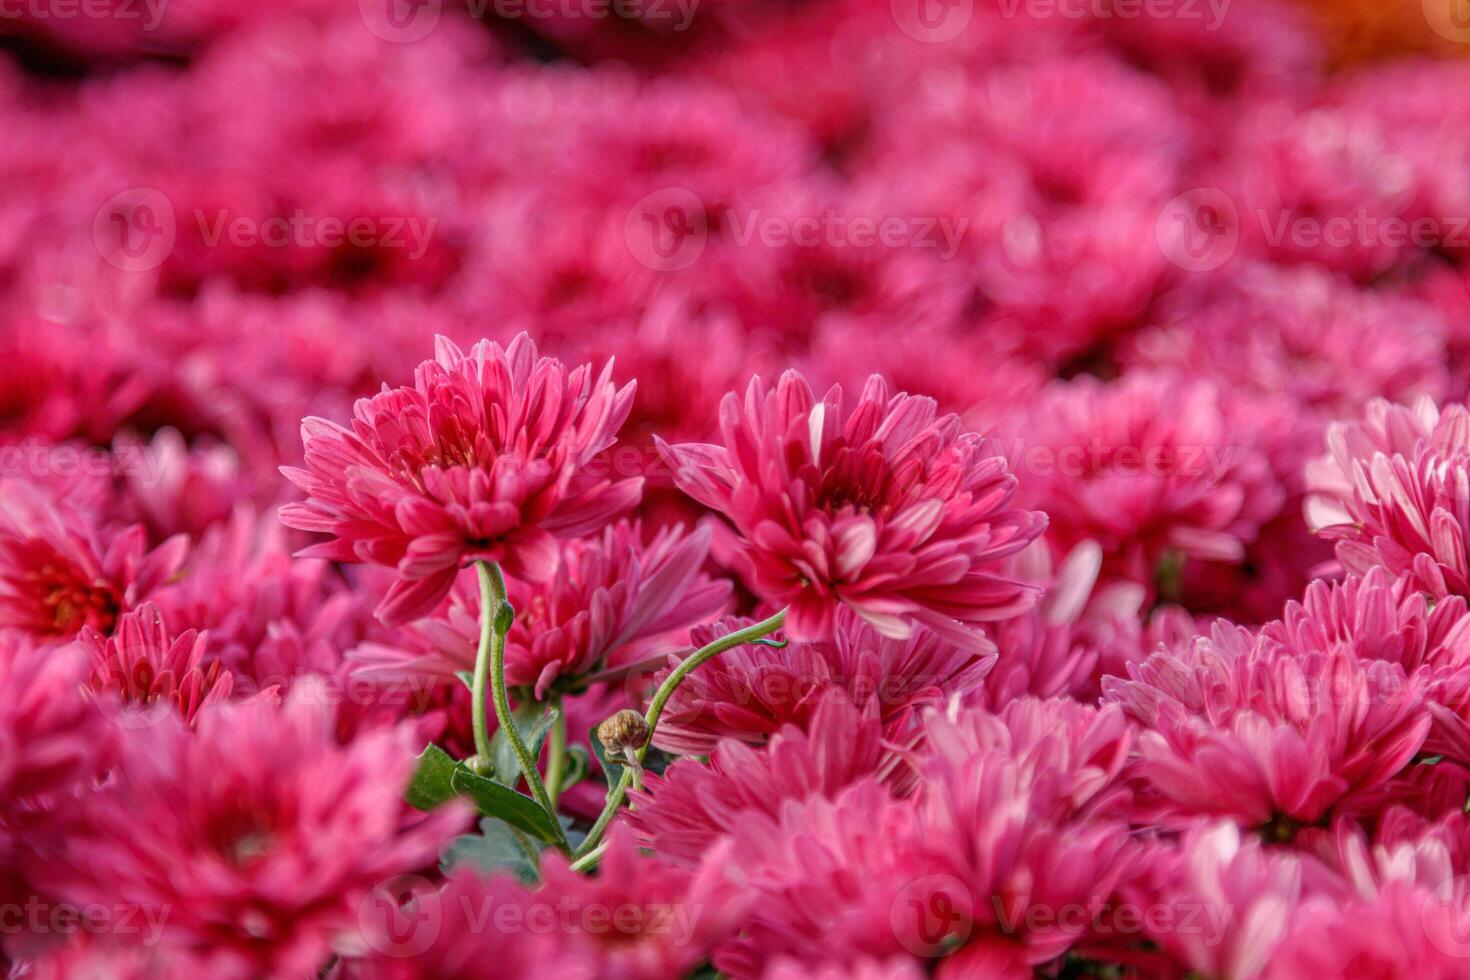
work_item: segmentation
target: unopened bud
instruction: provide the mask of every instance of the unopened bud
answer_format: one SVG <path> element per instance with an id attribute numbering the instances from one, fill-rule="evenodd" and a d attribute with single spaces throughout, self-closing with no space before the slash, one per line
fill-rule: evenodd
<path id="1" fill-rule="evenodd" d="M 597 729 L 597 736 L 604 749 L 604 755 L 610 761 L 620 762 L 631 769 L 635 788 L 642 788 L 642 768 L 638 754 L 650 737 L 649 727 L 641 714 L 631 709 L 624 709 L 602 722 Z"/>
<path id="2" fill-rule="evenodd" d="M 493 626 L 496 633 L 503 636 L 508 634 L 514 623 L 514 609 L 508 601 L 501 601 L 498 605 L 495 612 Z"/>

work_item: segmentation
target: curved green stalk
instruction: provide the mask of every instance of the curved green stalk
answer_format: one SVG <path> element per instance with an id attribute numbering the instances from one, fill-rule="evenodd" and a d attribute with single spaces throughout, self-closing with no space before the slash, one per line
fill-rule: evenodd
<path id="1" fill-rule="evenodd" d="M 768 635 L 781 627 L 785 620 L 787 611 L 783 609 L 772 617 L 741 630 L 719 638 L 690 655 L 660 684 L 644 717 L 649 731 L 648 741 L 637 751 L 638 760 L 642 761 L 652 740 L 661 713 L 680 682 L 700 665 L 725 651 Z M 633 778 L 632 767 L 625 767 L 618 784 L 610 791 L 605 807 L 583 842 L 574 853 L 574 860 L 585 858 L 596 849 L 625 798 Z"/>
<path id="2" fill-rule="evenodd" d="M 506 636 L 513 622 L 513 611 L 507 599 L 503 576 L 497 562 L 478 561 L 476 565 L 479 579 L 481 600 L 481 641 L 477 655 L 473 689 L 475 698 L 474 715 L 476 750 L 482 760 L 492 759 L 483 697 L 485 676 L 487 672 L 499 728 L 514 751 L 533 796 L 549 816 L 558 836 L 558 844 L 565 850 L 568 845 L 553 803 L 538 773 L 537 762 L 533 759 L 514 722 L 509 704 L 504 671 Z"/>

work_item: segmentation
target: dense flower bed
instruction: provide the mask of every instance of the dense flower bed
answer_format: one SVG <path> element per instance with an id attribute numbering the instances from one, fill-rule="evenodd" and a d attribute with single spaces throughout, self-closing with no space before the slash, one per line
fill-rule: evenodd
<path id="1" fill-rule="evenodd" d="M 1470 61 L 1401 57 L 1341 67 L 1342 39 L 1290 3 L 784 0 L 103 2 L 28 0 L 0 12 L 0 961 L 17 978 L 840 977 L 1470 977 Z M 1453 49 L 1465 25 L 1426 2 L 1427 28 Z"/>

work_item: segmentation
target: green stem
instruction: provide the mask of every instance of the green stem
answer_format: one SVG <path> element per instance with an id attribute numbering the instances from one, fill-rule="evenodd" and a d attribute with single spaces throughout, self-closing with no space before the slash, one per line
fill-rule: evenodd
<path id="1" fill-rule="evenodd" d="M 565 771 L 567 724 L 563 708 L 562 698 L 558 697 L 551 703 L 551 710 L 558 712 L 549 736 L 547 767 L 545 781 L 547 792 L 554 806 L 558 800 Z"/>
<path id="2" fill-rule="evenodd" d="M 491 758 L 485 724 L 482 675 L 485 671 L 485 650 L 489 647 L 488 672 L 499 729 L 511 745 L 534 797 L 550 817 L 557 833 L 559 846 L 567 850 L 567 842 L 552 802 L 538 773 L 536 760 L 532 757 L 515 724 L 509 704 L 504 669 L 506 637 L 513 621 L 513 613 L 507 599 L 504 581 L 498 563 L 479 561 L 476 565 L 479 578 L 481 598 L 481 645 L 477 656 L 475 680 L 475 732 L 477 752 L 485 759 Z"/>
<path id="3" fill-rule="evenodd" d="M 492 608 L 493 598 L 485 563 L 479 562 L 477 566 L 481 595 L 481 629 L 474 670 L 472 688 L 472 711 L 473 733 L 478 767 L 483 771 L 493 758 L 487 719 L 487 686 L 491 664 L 491 648 L 494 641 L 494 612 Z M 505 725 L 505 717 L 499 713 L 497 705 L 497 718 L 501 725 Z"/>
<path id="4" fill-rule="evenodd" d="M 678 665 L 657 689 L 645 716 L 645 721 L 649 730 L 649 739 L 637 752 L 640 763 L 646 755 L 662 712 L 680 682 L 700 665 L 725 651 L 768 635 L 784 625 L 787 611 L 783 609 L 772 617 L 741 630 L 719 638 L 693 653 Z M 625 767 L 617 785 L 610 791 L 605 807 L 583 842 L 574 853 L 574 859 L 582 859 L 596 849 L 620 807 L 632 782 L 632 768 Z"/>
<path id="5" fill-rule="evenodd" d="M 606 843 L 604 843 L 571 862 L 570 870 L 581 872 L 595 866 L 601 857 L 606 847 Z"/>

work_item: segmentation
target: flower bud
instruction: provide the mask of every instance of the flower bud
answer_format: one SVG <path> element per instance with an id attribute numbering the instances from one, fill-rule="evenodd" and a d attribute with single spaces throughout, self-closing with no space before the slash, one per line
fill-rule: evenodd
<path id="1" fill-rule="evenodd" d="M 650 729 L 642 715 L 633 709 L 623 709 L 600 724 L 597 730 L 597 736 L 604 749 L 606 759 L 626 764 L 632 771 L 634 788 L 642 788 L 642 769 L 638 752 L 650 738 Z"/>

